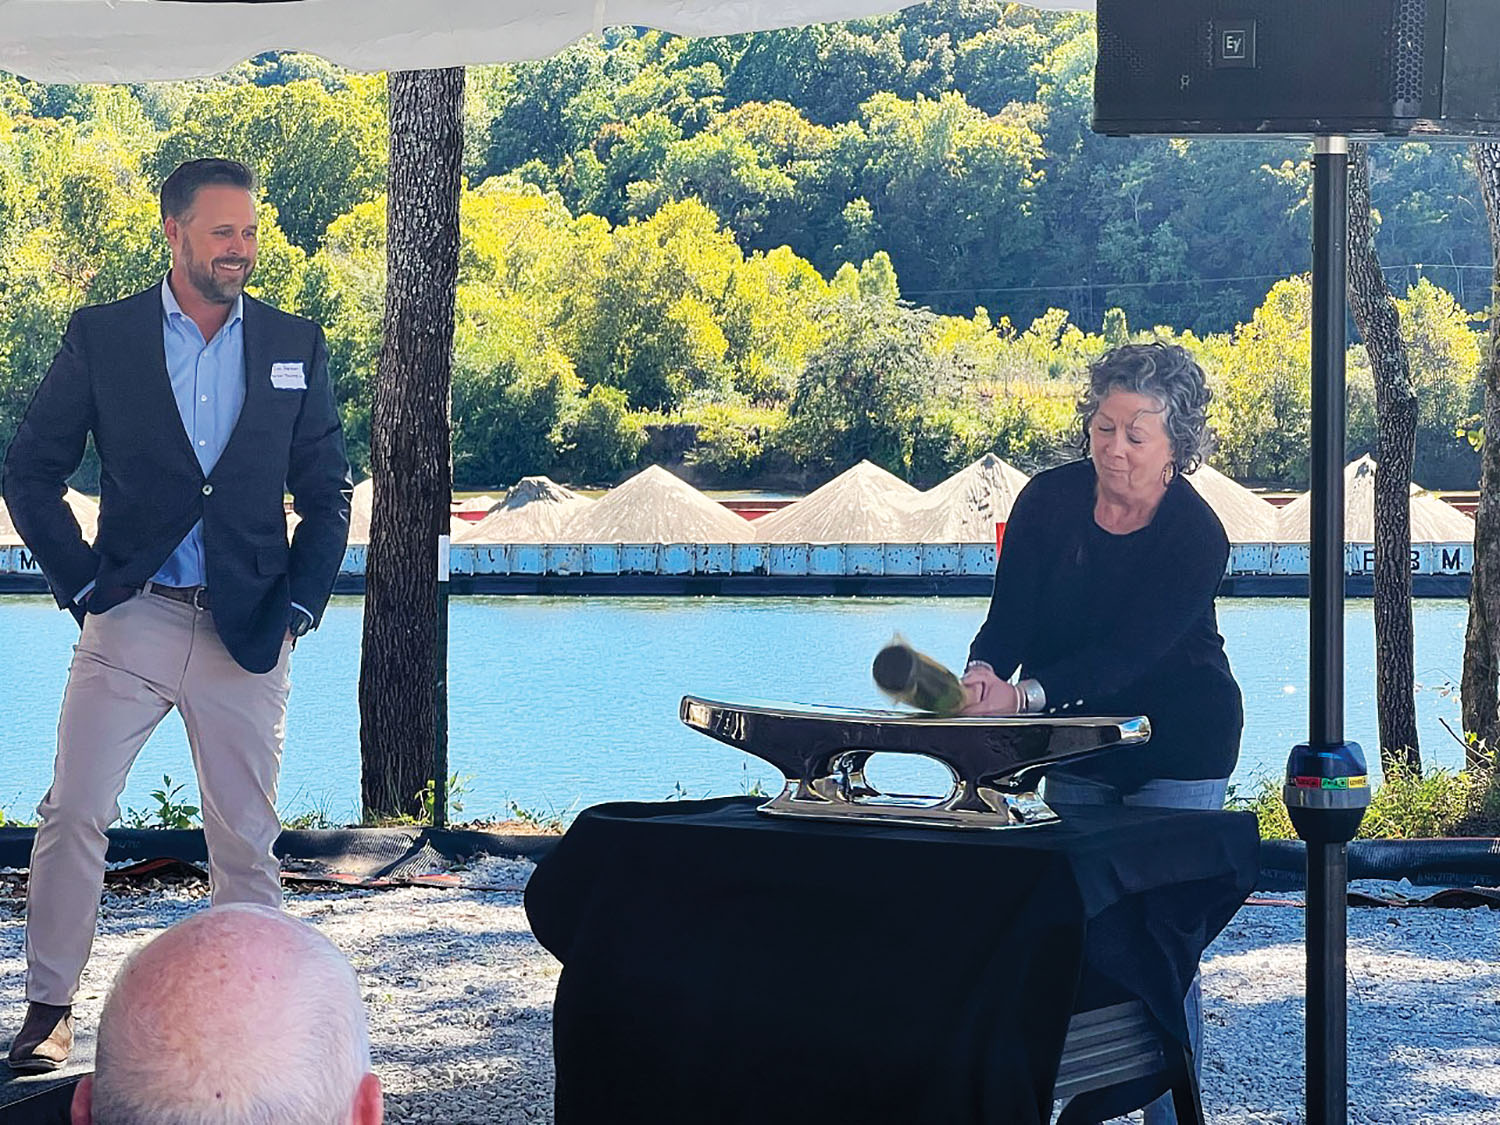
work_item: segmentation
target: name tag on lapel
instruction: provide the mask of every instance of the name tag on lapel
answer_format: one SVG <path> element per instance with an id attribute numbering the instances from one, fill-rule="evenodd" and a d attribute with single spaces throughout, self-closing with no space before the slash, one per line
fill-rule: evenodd
<path id="1" fill-rule="evenodd" d="M 303 362 L 279 362 L 272 365 L 270 378 L 274 388 L 285 390 L 306 390 L 306 380 Z"/>

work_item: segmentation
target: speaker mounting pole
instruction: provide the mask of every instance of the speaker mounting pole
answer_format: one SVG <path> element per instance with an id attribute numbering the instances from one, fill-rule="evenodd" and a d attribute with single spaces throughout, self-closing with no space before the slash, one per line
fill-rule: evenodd
<path id="1" fill-rule="evenodd" d="M 1315 747 L 1343 741 L 1344 493 L 1343 471 L 1346 403 L 1345 368 L 1348 200 L 1348 142 L 1344 136 L 1316 137 L 1314 153 L 1311 349 L 1312 353 L 1310 483 L 1311 492 L 1310 583 L 1310 741 Z"/>
<path id="2" fill-rule="evenodd" d="M 1292 753 L 1299 765 L 1288 769 L 1288 804 L 1299 798 L 1292 790 L 1314 776 L 1364 774 L 1360 749 L 1344 742 L 1344 475 L 1346 405 L 1345 366 L 1348 199 L 1348 143 L 1343 135 L 1314 138 L 1313 240 L 1311 344 L 1311 459 L 1309 743 Z M 1347 843 L 1364 808 L 1353 814 L 1322 804 L 1338 791 L 1319 789 L 1319 806 L 1294 817 L 1307 844 L 1306 961 L 1306 1125 L 1347 1125 Z"/>

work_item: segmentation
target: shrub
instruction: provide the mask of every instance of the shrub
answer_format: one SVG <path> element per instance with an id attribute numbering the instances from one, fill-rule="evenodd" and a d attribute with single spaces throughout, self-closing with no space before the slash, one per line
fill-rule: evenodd
<path id="1" fill-rule="evenodd" d="M 611 478 L 635 466 L 646 443 L 645 423 L 642 416 L 630 413 L 625 392 L 617 388 L 599 384 L 592 387 L 568 428 L 570 459 L 575 480 L 597 480 Z"/>
<path id="2" fill-rule="evenodd" d="M 1454 772 L 1441 768 L 1433 768 L 1420 775 L 1400 768 L 1387 773 L 1382 783 L 1372 791 L 1370 805 L 1361 823 L 1357 838 L 1431 838 L 1453 834 L 1457 825 L 1464 821 L 1480 794 L 1476 786 L 1477 776 L 1467 771 Z"/>
<path id="3" fill-rule="evenodd" d="M 926 350 L 924 341 L 935 320 L 931 313 L 877 297 L 841 301 L 824 312 L 830 331 L 824 343 L 809 355 L 788 408 L 788 421 L 780 443 L 794 460 L 808 467 L 844 467 L 866 458 L 902 476 L 910 465 L 910 440 L 921 406 L 941 380 L 942 363 Z"/>
<path id="4" fill-rule="evenodd" d="M 1238 811 L 1252 812 L 1256 815 L 1261 839 L 1295 839 L 1296 835 L 1282 797 L 1282 778 L 1263 773 L 1252 780 L 1253 788 L 1249 795 L 1241 797 L 1237 787 L 1232 785 L 1226 798 L 1226 808 Z"/>
<path id="5" fill-rule="evenodd" d="M 929 485 L 939 481 L 983 455 L 989 445 L 989 433 L 977 409 L 938 405 L 929 407 L 918 417 L 913 433 L 911 459 L 911 477 L 916 482 Z"/>
<path id="6" fill-rule="evenodd" d="M 1493 833 L 1500 822 L 1500 796 L 1491 785 L 1488 771 L 1453 771 L 1435 767 L 1420 775 L 1393 769 L 1372 791 L 1370 804 L 1356 834 L 1356 839 L 1411 839 Z M 1254 780 L 1255 789 L 1246 797 L 1231 791 L 1226 807 L 1256 813 L 1262 839 L 1292 839 L 1297 838 L 1282 797 L 1282 778 L 1264 774 Z"/>
<path id="7" fill-rule="evenodd" d="M 752 407 L 723 403 L 716 403 L 703 406 L 685 415 L 684 420 L 696 423 L 697 437 L 691 456 L 693 461 L 724 475 L 747 476 L 763 470 L 768 451 L 786 419 L 785 411 L 773 408 Z"/>
<path id="8" fill-rule="evenodd" d="M 515 370 L 502 366 L 476 377 L 456 368 L 452 395 L 454 476 L 457 487 L 492 487 L 527 475 L 550 472 L 569 419 L 579 407 L 578 379 L 564 360 L 548 370 Z"/>
<path id="9" fill-rule="evenodd" d="M 1074 388 L 1065 381 L 1033 387 L 1017 386 L 1010 401 L 993 408 L 989 449 L 1026 471 L 1031 472 L 1077 456 L 1076 441 L 1078 430 Z"/>

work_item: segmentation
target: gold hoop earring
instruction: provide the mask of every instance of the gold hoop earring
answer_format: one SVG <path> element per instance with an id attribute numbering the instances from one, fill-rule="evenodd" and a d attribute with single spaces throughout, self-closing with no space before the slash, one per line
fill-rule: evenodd
<path id="1" fill-rule="evenodd" d="M 1162 470 L 1162 483 L 1164 488 L 1168 487 L 1176 474 L 1175 464 L 1169 462 Z"/>

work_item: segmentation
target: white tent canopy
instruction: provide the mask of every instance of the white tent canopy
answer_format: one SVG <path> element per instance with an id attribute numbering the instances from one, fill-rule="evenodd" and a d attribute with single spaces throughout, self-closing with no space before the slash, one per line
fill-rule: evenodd
<path id="1" fill-rule="evenodd" d="M 273 50 L 307 51 L 354 70 L 415 69 L 542 58 L 605 26 L 645 26 L 689 36 L 707 36 L 851 19 L 901 8 L 895 0 L 614 0 L 529 0 L 516 4 L 489 0 L 287 0 L 277 3 L 139 0 L 0 0 L 0 68 L 39 81 L 60 83 L 171 80 L 217 74 L 254 55 Z M 1037 7 L 1093 9 L 1093 0 L 1040 0 Z"/>

